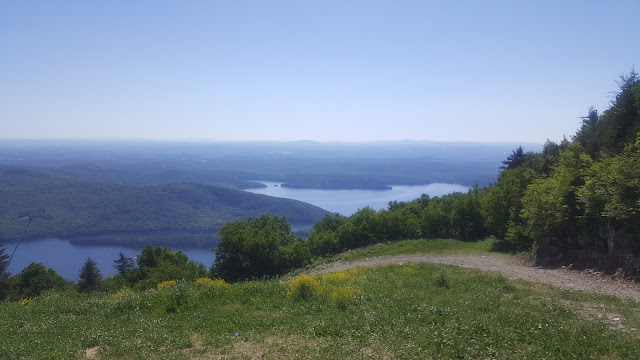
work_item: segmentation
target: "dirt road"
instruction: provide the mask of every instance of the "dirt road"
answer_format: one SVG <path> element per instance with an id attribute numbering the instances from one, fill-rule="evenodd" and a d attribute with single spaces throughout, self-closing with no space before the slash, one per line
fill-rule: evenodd
<path id="1" fill-rule="evenodd" d="M 385 256 L 352 261 L 340 261 L 322 265 L 310 271 L 309 275 L 314 275 L 345 270 L 362 266 L 373 267 L 389 263 L 394 264 L 417 263 L 434 263 L 455 265 L 463 267 L 499 273 L 510 279 L 518 279 L 548 284 L 561 288 L 572 290 L 580 290 L 608 295 L 640 302 L 640 285 L 631 282 L 620 280 L 614 280 L 609 277 L 601 277 L 570 270 L 560 269 L 548 269 L 530 266 L 513 257 L 496 255 L 403 255 L 399 256 Z"/>

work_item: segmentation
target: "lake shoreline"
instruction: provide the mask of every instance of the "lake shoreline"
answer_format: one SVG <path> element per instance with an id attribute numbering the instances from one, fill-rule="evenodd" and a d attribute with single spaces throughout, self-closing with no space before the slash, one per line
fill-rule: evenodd
<path id="1" fill-rule="evenodd" d="M 427 194 L 431 197 L 441 196 L 456 192 L 467 192 L 471 187 L 465 185 L 446 183 L 433 183 L 418 185 L 391 185 L 388 190 L 376 189 L 317 189 L 286 187 L 287 183 L 252 179 L 251 182 L 263 184 L 267 187 L 256 189 L 249 189 L 243 190 L 252 193 L 297 200 L 317 206 L 330 212 L 346 216 L 350 216 L 364 207 L 370 207 L 376 211 L 388 208 L 389 202 L 396 201 L 409 201 L 420 198 L 422 194 Z"/>

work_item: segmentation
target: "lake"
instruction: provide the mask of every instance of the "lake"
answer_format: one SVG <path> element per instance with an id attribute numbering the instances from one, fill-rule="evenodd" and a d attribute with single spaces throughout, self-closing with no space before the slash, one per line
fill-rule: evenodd
<path id="1" fill-rule="evenodd" d="M 437 183 L 417 186 L 400 186 L 394 185 L 391 190 L 329 190 L 284 188 L 277 182 L 257 181 L 266 184 L 266 188 L 246 190 L 250 192 L 303 201 L 320 207 L 326 210 L 348 216 L 360 209 L 369 206 L 376 210 L 386 209 L 389 202 L 394 200 L 406 201 L 415 199 L 426 193 L 432 197 L 445 195 L 454 192 L 467 192 L 469 187 L 456 184 Z M 103 276 L 113 275 L 117 272 L 113 266 L 113 261 L 118 258 L 118 254 L 121 250 L 127 257 L 134 257 L 142 252 L 142 247 L 131 247 L 96 245 L 75 245 L 63 239 L 43 239 L 39 240 L 21 243 L 8 270 L 14 275 L 33 262 L 39 262 L 55 270 L 68 280 L 77 280 L 80 271 L 88 256 L 95 260 Z M 188 255 L 190 259 L 203 263 L 209 269 L 215 258 L 215 253 L 209 249 L 172 247 L 173 251 L 181 250 Z M 15 244 L 5 244 L 7 254 L 12 252 Z"/>
<path id="2" fill-rule="evenodd" d="M 318 206 L 326 210 L 348 216 L 367 206 L 376 210 L 387 209 L 389 201 L 407 201 L 417 199 L 423 194 L 427 194 L 432 197 L 439 196 L 455 192 L 467 192 L 470 187 L 457 184 L 437 183 L 425 185 L 411 186 L 393 185 L 391 190 L 335 190 L 313 189 L 302 189 L 281 187 L 282 183 L 257 180 L 257 182 L 265 184 L 267 188 L 251 189 L 245 190 L 254 193 L 298 200 Z"/>
<path id="3" fill-rule="evenodd" d="M 103 277 L 116 274 L 116 270 L 112 265 L 121 250 L 128 257 L 134 257 L 142 252 L 143 248 L 97 245 L 75 245 L 64 239 L 51 238 L 25 242 L 20 244 L 8 269 L 12 275 L 16 275 L 24 268 L 33 262 L 40 262 L 46 266 L 54 269 L 67 280 L 78 280 L 78 275 L 88 256 L 96 261 Z M 192 260 L 203 263 L 208 269 L 215 259 L 215 253 L 209 249 L 172 247 L 173 252 L 181 250 Z M 7 243 L 5 253 L 10 255 L 16 243 Z"/>

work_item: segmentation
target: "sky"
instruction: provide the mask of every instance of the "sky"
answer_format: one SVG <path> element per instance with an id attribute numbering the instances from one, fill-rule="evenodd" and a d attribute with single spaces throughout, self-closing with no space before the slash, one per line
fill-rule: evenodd
<path id="1" fill-rule="evenodd" d="M 640 0 L 629 1 L 512 1 L 379 1 L 375 0 L 209 1 L 123 1 L 24 0 L 0 2 L 0 138 L 164 139 L 365 141 L 414 139 L 418 140 L 540 143 L 573 135 L 590 106 L 605 111 L 613 98 L 619 76 L 640 67 Z"/>

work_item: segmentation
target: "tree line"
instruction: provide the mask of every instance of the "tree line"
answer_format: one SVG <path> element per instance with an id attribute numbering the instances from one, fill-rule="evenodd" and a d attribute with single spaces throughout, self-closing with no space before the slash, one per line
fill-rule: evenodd
<path id="1" fill-rule="evenodd" d="M 52 268 L 48 268 L 41 263 L 33 263 L 24 268 L 21 272 L 13 276 L 5 271 L 0 278 L 0 300 L 4 299 L 19 300 L 25 298 L 37 297 L 46 291 L 77 291 L 81 293 L 110 292 L 115 292 L 123 288 L 144 289 L 155 288 L 160 282 L 179 279 L 190 281 L 207 276 L 209 270 L 202 264 L 189 260 L 187 255 L 180 251 L 174 253 L 167 247 L 147 245 L 135 259 L 127 257 L 121 252 L 113 265 L 117 272 L 114 276 L 103 277 L 95 261 L 88 257 L 79 273 L 79 279 L 76 283 L 66 280 Z M 8 265 L 8 257 L 5 253 L 5 249 L 0 242 L 0 270 L 5 270 Z"/>

